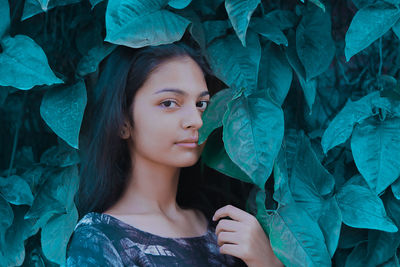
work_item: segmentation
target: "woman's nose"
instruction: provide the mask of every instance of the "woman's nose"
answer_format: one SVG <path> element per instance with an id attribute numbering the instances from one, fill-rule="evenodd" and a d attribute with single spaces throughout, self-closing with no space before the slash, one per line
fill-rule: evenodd
<path id="1" fill-rule="evenodd" d="M 202 127 L 203 123 L 202 118 L 202 113 L 194 104 L 194 108 L 193 106 L 189 106 L 188 108 L 184 109 L 182 124 L 183 128 L 194 128 L 198 129 Z"/>

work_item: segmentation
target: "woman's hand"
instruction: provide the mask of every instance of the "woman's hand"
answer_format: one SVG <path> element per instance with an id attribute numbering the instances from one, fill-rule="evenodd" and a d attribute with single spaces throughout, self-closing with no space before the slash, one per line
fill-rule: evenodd
<path id="1" fill-rule="evenodd" d="M 238 208 L 231 205 L 227 205 L 217 210 L 213 217 L 213 221 L 220 220 L 216 227 L 216 233 L 221 254 L 228 254 L 240 258 L 249 266 L 254 267 L 284 266 L 274 254 L 271 247 L 269 240 L 257 219 L 252 215 Z M 221 219 L 224 217 L 229 217 L 233 220 L 227 219 Z"/>

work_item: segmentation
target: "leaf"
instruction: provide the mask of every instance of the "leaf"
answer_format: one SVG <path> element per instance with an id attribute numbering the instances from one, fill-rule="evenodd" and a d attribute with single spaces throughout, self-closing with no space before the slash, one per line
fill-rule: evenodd
<path id="1" fill-rule="evenodd" d="M 203 24 L 206 41 L 207 45 L 217 38 L 223 36 L 227 34 L 227 28 L 228 30 L 231 26 L 227 20 L 212 20 L 208 21 L 204 21 Z"/>
<path id="2" fill-rule="evenodd" d="M 152 45 L 168 44 L 181 39 L 190 21 L 163 8 L 168 4 L 168 0 L 156 0 L 152 1 L 144 0 L 116 0 L 108 2 L 106 13 L 106 36 L 105 41 L 134 48 L 137 48 Z"/>
<path id="3" fill-rule="evenodd" d="M 297 75 L 298 79 L 303 90 L 304 96 L 309 108 L 311 114 L 313 104 L 315 100 L 317 83 L 315 78 L 308 81 L 306 81 L 306 74 L 305 69 L 300 60 L 297 53 L 296 48 L 296 41 L 293 30 L 288 34 L 289 44 L 286 50 L 286 56 L 290 64 L 295 71 Z"/>
<path id="4" fill-rule="evenodd" d="M 213 131 L 217 128 L 222 126 L 222 120 L 224 115 L 227 108 L 227 103 L 233 98 L 234 90 L 228 88 L 220 91 L 215 94 L 210 100 L 210 102 L 203 114 L 202 119 L 204 123 L 202 127 L 199 130 L 199 139 L 198 144 L 202 144 Z"/>
<path id="5" fill-rule="evenodd" d="M 117 46 L 111 44 L 105 43 L 101 45 L 91 48 L 88 52 L 79 62 L 76 70 L 78 74 L 82 77 L 88 74 L 95 72 L 98 68 L 99 63 L 113 51 L 114 51 Z"/>
<path id="6" fill-rule="evenodd" d="M 400 20 L 398 20 L 392 27 L 393 32 L 394 32 L 398 39 L 399 38 L 400 40 Z"/>
<path id="7" fill-rule="evenodd" d="M 103 0 L 89 0 L 91 4 L 92 7 L 92 11 L 93 10 L 95 6 L 101 2 L 103 2 Z"/>
<path id="8" fill-rule="evenodd" d="M 272 24 L 278 27 L 281 31 L 289 29 L 294 27 L 297 23 L 297 17 L 295 13 L 291 11 L 287 10 L 282 10 L 278 9 L 270 12 L 266 14 L 263 18 L 267 24 Z"/>
<path id="9" fill-rule="evenodd" d="M 378 195 L 394 182 L 400 175 L 400 118 L 393 118 L 380 121 L 372 117 L 355 126 L 351 139 L 351 146 L 352 152 L 356 166 L 367 182 L 370 188 Z"/>
<path id="10" fill-rule="evenodd" d="M 344 267 L 363 267 L 365 266 L 370 267 L 370 266 L 366 260 L 367 250 L 367 246 L 368 242 L 362 242 L 357 245 L 351 252 L 348 256 Z"/>
<path id="11" fill-rule="evenodd" d="M 362 8 L 355 14 L 346 34 L 345 41 L 346 44 L 345 49 L 345 56 L 347 61 L 349 61 L 351 57 L 367 47 L 373 42 L 385 34 L 400 18 L 400 9 L 393 5 L 383 2 L 378 2 Z"/>
<path id="12" fill-rule="evenodd" d="M 396 232 L 398 229 L 387 215 L 383 204 L 380 198 L 374 194 L 372 190 L 363 186 L 346 183 L 344 186 L 339 189 L 335 196 L 342 213 L 343 222 L 349 226 L 359 228 L 367 228 L 390 232 Z"/>
<path id="13" fill-rule="evenodd" d="M 274 214 L 270 216 L 268 225 L 270 242 L 274 252 L 285 266 L 331 266 L 331 261 L 330 256 L 326 247 L 324 237 L 317 223 L 313 221 L 306 211 L 293 203 L 289 205 L 279 207 Z"/>
<path id="14" fill-rule="evenodd" d="M 391 185 L 392 191 L 395 197 L 399 200 L 400 200 L 400 179 L 398 179 Z"/>
<path id="15" fill-rule="evenodd" d="M 79 135 L 82 120 L 87 100 L 85 85 L 83 81 L 80 81 L 75 84 L 70 86 L 65 86 L 48 90 L 44 96 L 40 108 L 40 113 L 43 119 L 56 134 L 74 148 L 78 149 Z"/>
<path id="16" fill-rule="evenodd" d="M 42 154 L 40 160 L 41 163 L 51 166 L 60 167 L 65 167 L 73 165 L 80 163 L 80 158 L 78 152 L 67 145 L 61 144 L 60 145 L 51 147 Z"/>
<path id="17" fill-rule="evenodd" d="M 356 123 L 360 123 L 369 117 L 374 115 L 373 107 L 380 107 L 383 109 L 394 111 L 395 109 L 387 99 L 379 97 L 379 92 L 374 92 L 354 102 L 349 99 L 346 103 L 344 107 L 336 116 L 331 122 L 328 127 L 325 131 L 322 137 L 321 144 L 323 149 L 325 153 L 334 147 L 345 142 L 350 136 Z"/>
<path id="18" fill-rule="evenodd" d="M 305 69 L 306 76 L 304 77 L 306 81 L 308 81 L 324 72 L 329 66 L 335 53 L 335 45 L 332 39 L 331 32 L 331 20 L 329 14 L 324 12 L 320 9 L 315 7 L 309 8 L 306 11 L 296 30 L 296 48 L 298 56 Z"/>
<path id="19" fill-rule="evenodd" d="M 190 4 L 192 0 L 169 0 L 168 5 L 176 9 L 182 9 L 186 7 Z"/>
<path id="20" fill-rule="evenodd" d="M 253 182 L 252 181 L 245 172 L 240 169 L 229 157 L 225 150 L 224 145 L 222 141 L 222 132 L 218 132 L 210 135 L 206 143 L 202 153 L 202 159 L 206 165 L 230 177 L 249 183 Z"/>
<path id="21" fill-rule="evenodd" d="M 5 198 L 0 193 L 0 214 L 2 215 L 0 221 L 0 237 L 3 237 L 5 232 L 10 225 L 12 224 L 14 216 L 13 211 L 11 207 Z"/>
<path id="22" fill-rule="evenodd" d="M 256 32 L 275 43 L 275 44 L 280 45 L 282 44 L 286 46 L 288 45 L 288 41 L 286 37 L 280 29 L 279 27 L 271 23 L 270 23 L 263 18 L 260 18 L 257 17 L 253 18 L 250 24 L 250 28 L 251 28 Z"/>
<path id="23" fill-rule="evenodd" d="M 46 225 L 42 228 L 41 235 L 41 243 L 43 252 L 46 258 L 61 265 L 65 263 L 66 257 L 66 250 L 69 239 L 73 231 L 78 219 L 78 212 L 74 204 L 70 210 L 67 214 L 56 215 L 49 220 Z"/>
<path id="24" fill-rule="evenodd" d="M 261 55 L 261 49 L 257 34 L 250 31 L 248 33 L 248 40 L 247 47 L 243 48 L 236 36 L 231 34 L 224 38 L 218 39 L 211 43 L 207 51 L 210 64 L 217 77 L 230 87 L 240 88 L 244 87 L 250 90 L 255 90 L 257 87 L 257 81 L 259 66 Z"/>
<path id="25" fill-rule="evenodd" d="M 330 256 L 333 256 L 338 244 L 342 219 L 341 218 L 340 210 L 335 200 L 331 198 L 334 190 L 335 180 L 331 174 L 322 166 L 314 152 L 307 137 L 301 132 L 298 138 L 295 155 L 293 161 L 292 174 L 288 179 L 290 190 L 294 200 L 303 208 L 308 212 L 313 220 L 318 223 L 324 235 Z"/>
<path id="26" fill-rule="evenodd" d="M 276 46 L 272 44 L 267 44 L 263 49 L 260 63 L 259 74 L 258 80 L 259 88 L 269 88 L 271 96 L 279 105 L 282 105 L 288 93 L 293 78 L 292 69 L 289 64 L 285 56 L 281 50 Z"/>
<path id="27" fill-rule="evenodd" d="M 0 16 L 2 19 L 0 22 L 0 39 L 8 33 L 10 25 L 10 10 L 8 0 L 0 0 Z"/>
<path id="28" fill-rule="evenodd" d="M 12 175 L 12 176 L 5 178 L 0 177 L 0 192 L 7 201 L 15 205 L 27 205 L 31 206 L 34 198 L 32 194 L 31 190 L 28 184 L 25 180 L 20 177 L 16 175 Z"/>
<path id="29" fill-rule="evenodd" d="M 43 12 L 47 12 L 49 10 L 58 6 L 64 6 L 81 2 L 81 0 L 26 0 L 24 5 L 23 14 L 21 19 L 22 21 Z"/>
<path id="30" fill-rule="evenodd" d="M 65 214 L 70 206 L 72 205 L 74 196 L 78 188 L 79 182 L 79 177 L 76 165 L 56 170 L 58 169 L 49 170 L 48 175 L 49 177 L 45 183 L 40 188 L 37 196 L 36 196 L 32 206 L 24 217 L 26 219 L 35 219 L 35 227 L 43 227 L 51 217 L 56 214 Z"/>
<path id="31" fill-rule="evenodd" d="M 0 86 L 12 86 L 22 90 L 27 90 L 37 85 L 49 85 L 63 83 L 63 81 L 56 77 L 49 66 L 47 58 L 40 46 L 35 43 L 32 39 L 25 35 L 16 35 L 14 38 L 8 37 L 2 39 L 1 44 L 3 48 L 3 52 L 0 55 L 0 65 L 2 66 L 0 69 Z"/>
<path id="32" fill-rule="evenodd" d="M 232 100 L 228 104 L 228 108 L 223 119 L 223 139 L 225 148 L 227 153 L 234 163 L 238 165 L 252 180 L 260 189 L 264 189 L 264 185 L 271 173 L 274 161 L 279 151 L 283 137 L 284 125 L 283 113 L 280 107 L 273 103 L 267 94 L 267 90 L 259 90 L 248 96 L 242 95 Z"/>
<path id="33" fill-rule="evenodd" d="M 23 264 L 25 257 L 25 249 L 24 245 L 26 240 L 30 237 L 34 235 L 38 232 L 39 228 L 34 227 L 34 220 L 30 219 L 26 220 L 24 219 L 24 215 L 29 207 L 21 205 L 23 206 L 13 206 L 14 215 L 14 219 L 12 224 L 7 230 L 4 238 L 0 242 L 0 266 L 20 266 Z"/>
<path id="34" fill-rule="evenodd" d="M 246 34 L 252 14 L 260 2 L 260 0 L 225 0 L 225 7 L 233 27 L 243 46 L 246 47 Z"/>

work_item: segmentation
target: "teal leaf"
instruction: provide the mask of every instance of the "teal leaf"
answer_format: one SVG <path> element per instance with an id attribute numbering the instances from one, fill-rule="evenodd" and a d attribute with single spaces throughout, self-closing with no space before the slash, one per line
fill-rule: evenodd
<path id="1" fill-rule="evenodd" d="M 293 165 L 291 175 L 288 180 L 291 194 L 296 202 L 307 211 L 313 220 L 318 223 L 324 235 L 330 256 L 332 257 L 337 247 L 340 233 L 341 223 L 342 222 L 340 210 L 336 202 L 332 197 L 334 189 L 335 181 L 333 177 L 321 164 L 311 146 L 310 140 L 301 132 L 298 138 L 294 157 L 292 161 Z"/>
<path id="2" fill-rule="evenodd" d="M 222 120 L 224 115 L 227 108 L 227 103 L 233 98 L 234 90 L 228 88 L 220 91 L 215 94 L 210 100 L 210 102 L 203 114 L 202 119 L 204 123 L 202 127 L 199 130 L 199 139 L 198 144 L 202 144 L 213 131 L 217 128 L 222 126 Z"/>
<path id="3" fill-rule="evenodd" d="M 392 27 L 393 32 L 394 32 L 398 39 L 399 38 L 400 40 L 400 20 L 398 20 Z"/>
<path id="4" fill-rule="evenodd" d="M 41 155 L 40 159 L 40 163 L 45 164 L 50 166 L 61 167 L 65 167 L 73 165 L 80 163 L 80 158 L 78 153 L 77 150 L 73 149 L 67 145 L 65 144 L 61 144 L 57 146 L 53 146 L 48 149 Z"/>
<path id="5" fill-rule="evenodd" d="M 79 182 L 79 177 L 76 165 L 60 169 L 50 169 L 47 174 L 49 177 L 46 181 L 40 188 L 31 207 L 25 216 L 25 219 L 35 219 L 35 227 L 43 227 L 51 217 L 56 214 L 65 214 L 72 205 L 74 196 L 78 188 Z"/>
<path id="6" fill-rule="evenodd" d="M 304 80 L 308 81 L 324 72 L 329 66 L 335 53 L 335 46 L 331 34 L 331 20 L 329 14 L 316 7 L 308 8 L 306 11 L 296 30 L 296 48 L 298 56 L 304 67 L 306 75 Z"/>
<path id="7" fill-rule="evenodd" d="M 257 34 L 253 32 L 249 31 L 247 35 L 248 40 L 246 48 L 243 48 L 240 42 L 235 35 L 229 35 L 224 38 L 218 39 L 211 43 L 207 50 L 211 66 L 217 77 L 230 87 L 240 88 L 244 87 L 249 90 L 253 90 L 257 88 L 257 80 L 261 55 L 261 48 Z"/>
<path id="8" fill-rule="evenodd" d="M 16 175 L 13 175 L 6 178 L 0 177 L 0 192 L 7 201 L 12 204 L 17 205 L 32 205 L 33 200 L 34 198 L 32 194 L 31 190 L 28 184 L 25 180 L 20 177 Z"/>
<path id="9" fill-rule="evenodd" d="M 228 108 L 223 119 L 223 139 L 225 148 L 227 153 L 234 163 L 235 163 L 245 172 L 260 189 L 264 189 L 264 185 L 271 173 L 274 161 L 279 151 L 283 137 L 284 129 L 284 124 L 283 113 L 280 107 L 273 103 L 268 95 L 266 90 L 260 90 L 248 96 L 242 95 L 228 103 Z"/>
<path id="10" fill-rule="evenodd" d="M 344 186 L 343 185 L 335 195 L 340 209 L 342 213 L 343 222 L 347 225 L 352 227 L 373 229 L 390 232 L 396 232 L 398 229 L 392 221 L 387 215 L 381 199 L 369 188 L 347 182 Z"/>
<path id="11" fill-rule="evenodd" d="M 223 36 L 227 34 L 227 28 L 228 30 L 231 26 L 228 20 L 211 20 L 203 22 L 203 26 L 207 45 L 209 44 L 215 39 L 219 37 Z"/>
<path id="12" fill-rule="evenodd" d="M 346 44 L 345 49 L 345 56 L 347 61 L 349 61 L 351 57 L 367 47 L 376 40 L 386 33 L 400 18 L 400 8 L 382 1 L 361 8 L 355 15 L 346 34 L 345 41 Z"/>
<path id="13" fill-rule="evenodd" d="M 10 26 L 10 10 L 8 0 L 0 0 L 0 16 L 2 19 L 0 22 L 0 39 L 7 34 Z"/>
<path id="14" fill-rule="evenodd" d="M 44 182 L 43 176 L 44 168 L 41 166 L 34 166 L 36 167 L 32 167 L 26 171 L 22 174 L 21 173 L 21 178 L 23 178 L 28 184 L 30 188 L 33 195 L 35 196 L 39 186 Z"/>
<path id="15" fill-rule="evenodd" d="M 348 256 L 345 263 L 344 267 L 364 267 L 366 266 L 371 267 L 373 266 L 369 265 L 366 259 L 368 242 L 361 242 L 354 248 Z"/>
<path id="16" fill-rule="evenodd" d="M 252 14 L 260 2 L 260 0 L 225 0 L 225 7 L 233 27 L 243 46 L 246 47 L 246 34 Z"/>
<path id="17" fill-rule="evenodd" d="M 14 38 L 8 37 L 2 39 L 1 44 L 3 48 L 3 52 L 0 55 L 0 65 L 2 66 L 0 69 L 0 86 L 12 86 L 22 90 L 27 90 L 32 88 L 37 85 L 49 85 L 63 83 L 63 81 L 56 77 L 49 66 L 47 58 L 40 46 L 35 43 L 32 39 L 24 35 L 16 35 Z"/>
<path id="18" fill-rule="evenodd" d="M 80 81 L 75 84 L 70 86 L 65 86 L 48 90 L 44 96 L 40 108 L 40 113 L 43 119 L 56 134 L 74 148 L 78 149 L 79 133 L 87 100 L 85 82 Z"/>
<path id="19" fill-rule="evenodd" d="M 26 0 L 25 3 L 21 20 L 25 20 L 40 13 L 45 12 L 58 6 L 64 6 L 81 2 L 83 0 Z"/>
<path id="20" fill-rule="evenodd" d="M 144 0 L 116 0 L 108 2 L 106 13 L 106 36 L 105 41 L 134 48 L 144 47 L 145 46 L 166 44 L 174 42 L 181 39 L 190 21 L 165 9 L 168 2 L 167 0 L 156 0 L 152 1 Z"/>
<path id="21" fill-rule="evenodd" d="M 202 161 L 208 166 L 228 176 L 248 183 L 252 183 L 252 181 L 243 170 L 240 169 L 229 157 L 224 147 L 224 143 L 222 141 L 222 132 L 217 132 L 210 135 L 206 143 L 202 153 Z"/>
<path id="22" fill-rule="evenodd" d="M 400 200 L 400 178 L 398 179 L 391 185 L 392 191 L 395 197 L 399 200 Z"/>
<path id="23" fill-rule="evenodd" d="M 191 9 L 186 9 L 184 10 L 176 10 L 177 14 L 185 18 L 191 22 L 189 27 L 189 31 L 191 36 L 197 43 L 200 47 L 202 52 L 206 50 L 206 38 L 202 22 L 202 18 L 195 12 Z"/>
<path id="24" fill-rule="evenodd" d="M 73 231 L 78 219 L 78 212 L 74 204 L 67 214 L 56 215 L 49 220 L 46 225 L 43 226 L 41 233 L 41 243 L 43 252 L 46 258 L 61 265 L 65 264 L 66 256 L 66 250 L 69 239 Z"/>
<path id="25" fill-rule="evenodd" d="M 5 198 L 0 193 L 0 214 L 2 214 L 0 221 L 0 237 L 2 237 L 7 229 L 9 227 L 10 227 L 13 221 L 14 215 L 13 211 L 11 207 Z"/>
<path id="26" fill-rule="evenodd" d="M 356 166 L 367 182 L 370 188 L 378 195 L 394 182 L 400 175 L 400 118 L 385 119 L 383 122 L 372 117 L 355 126 L 351 139 L 351 146 L 352 152 Z"/>
<path id="27" fill-rule="evenodd" d="M 188 6 L 191 2 L 193 0 L 169 0 L 168 5 L 176 9 L 183 9 Z"/>
<path id="28" fill-rule="evenodd" d="M 289 32 L 289 44 L 286 50 L 286 56 L 290 64 L 295 71 L 297 75 L 300 84 L 303 90 L 304 96 L 309 108 L 311 114 L 313 104 L 315 100 L 317 83 L 315 78 L 306 81 L 306 73 L 305 69 L 300 60 L 296 50 L 296 41 L 295 37 L 294 32 Z"/>
<path id="29" fill-rule="evenodd" d="M 90 1 L 92 8 L 92 9 L 98 4 L 101 2 L 103 2 L 103 0 L 90 0 Z"/>
<path id="30" fill-rule="evenodd" d="M 262 18 L 254 17 L 256 18 L 253 18 L 250 24 L 250 28 L 264 37 L 278 45 L 282 44 L 286 46 L 288 45 L 288 41 L 286 37 L 283 33 L 281 29 L 277 26 L 273 24 L 268 22 L 266 19 Z"/>
<path id="31" fill-rule="evenodd" d="M 113 51 L 114 51 L 117 46 L 111 44 L 105 43 L 101 45 L 91 48 L 85 56 L 81 58 L 81 59 L 78 64 L 76 72 L 82 77 L 88 74 L 92 73 L 96 71 L 100 62 Z"/>
<path id="32" fill-rule="evenodd" d="M 389 102 L 384 98 L 379 98 L 379 92 L 374 92 L 354 102 L 349 99 L 343 108 L 336 116 L 331 122 L 328 127 L 325 131 L 322 137 L 321 144 L 323 149 L 325 153 L 334 147 L 345 142 L 351 135 L 354 127 L 356 123 L 360 123 L 367 118 L 374 115 L 373 108 L 375 106 L 380 106 L 385 109 L 390 108 Z"/>
<path id="33" fill-rule="evenodd" d="M 20 266 L 23 264 L 25 257 L 25 246 L 26 240 L 30 237 L 34 235 L 38 232 L 39 228 L 34 227 L 34 220 L 32 219 L 25 220 L 24 215 L 29 207 L 22 205 L 20 206 L 13 206 L 14 216 L 13 223 L 7 230 L 4 237 L 0 242 L 0 266 Z"/>
<path id="34" fill-rule="evenodd" d="M 293 76 L 292 69 L 289 64 L 283 52 L 276 46 L 272 44 L 267 44 L 263 49 L 260 64 L 258 82 L 258 88 L 269 88 L 271 97 L 280 105 L 282 105 L 288 93 L 292 80 Z"/>
<path id="35" fill-rule="evenodd" d="M 291 11 L 287 10 L 276 9 L 266 14 L 263 18 L 267 24 L 272 24 L 278 27 L 281 31 L 289 29 L 294 27 L 297 23 L 297 17 L 295 13 Z"/>
<path id="36" fill-rule="evenodd" d="M 269 235 L 270 242 L 274 252 L 285 266 L 331 266 L 331 259 L 325 243 L 324 237 L 319 226 L 308 214 L 304 209 L 294 204 L 279 207 L 270 217 L 268 221 Z"/>

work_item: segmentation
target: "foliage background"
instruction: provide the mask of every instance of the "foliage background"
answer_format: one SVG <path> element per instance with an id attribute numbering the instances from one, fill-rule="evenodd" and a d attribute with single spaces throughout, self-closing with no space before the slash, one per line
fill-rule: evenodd
<path id="1" fill-rule="evenodd" d="M 255 214 L 269 236 L 275 253 L 286 266 L 399 266 L 400 246 L 400 95 L 399 73 L 400 63 L 400 0 L 339 0 L 335 1 L 255 0 L 38 0 L 0 0 L 0 177 L 0 266 L 56 266 L 64 263 L 66 245 L 79 216 L 73 200 L 79 182 L 79 135 L 86 105 L 93 100 L 99 62 L 118 45 L 137 47 L 173 42 L 181 39 L 185 32 L 193 37 L 208 58 L 215 73 L 228 87 L 214 96 L 204 115 L 205 124 L 200 133 L 201 142 L 209 138 L 201 161 L 219 172 L 254 186 L 248 197 L 247 209 Z"/>

